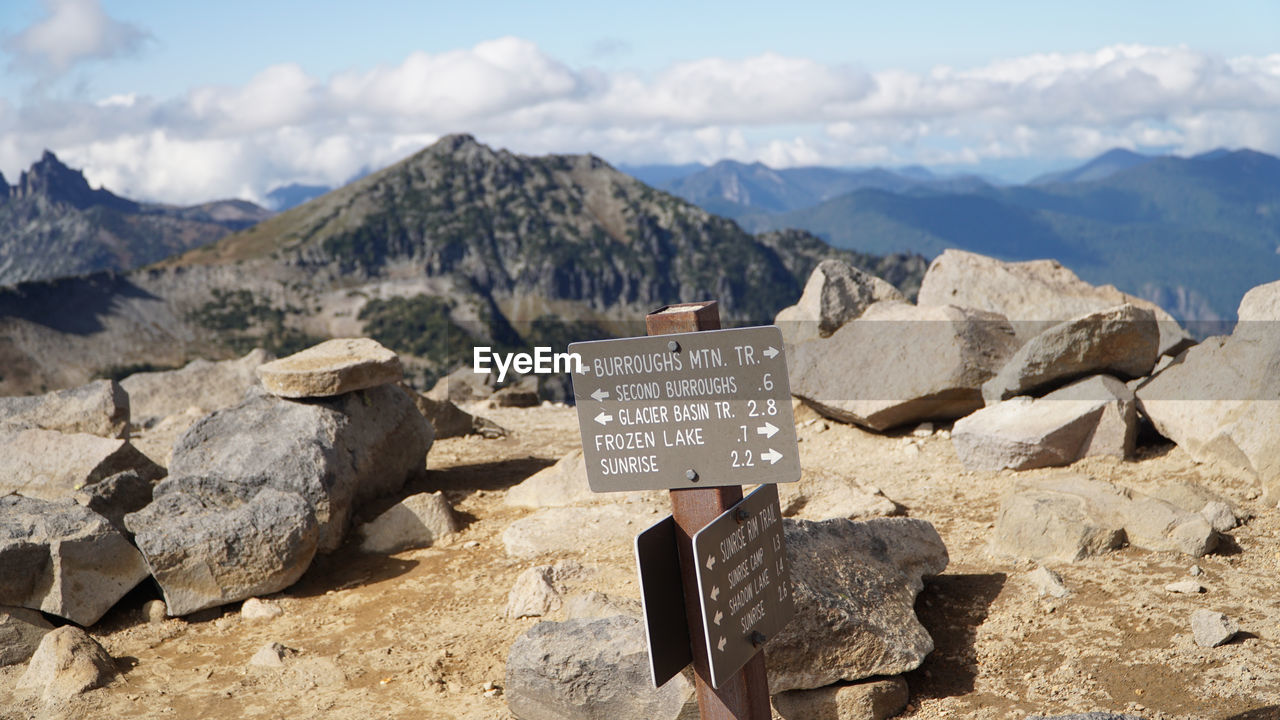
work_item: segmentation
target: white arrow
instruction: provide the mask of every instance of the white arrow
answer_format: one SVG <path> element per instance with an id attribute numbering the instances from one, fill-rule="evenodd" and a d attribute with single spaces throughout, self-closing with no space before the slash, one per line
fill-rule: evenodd
<path id="1" fill-rule="evenodd" d="M 721 622 L 723 618 L 723 613 L 720 611 L 718 611 L 712 621 L 718 626 Z"/>
<path id="2" fill-rule="evenodd" d="M 757 433 L 770 438 L 779 431 L 779 428 L 768 422 L 767 422 L 761 427 L 757 428 Z"/>
<path id="3" fill-rule="evenodd" d="M 601 412 L 593 419 L 597 422 L 602 425 L 606 425 L 613 420 L 613 416 L 605 413 Z"/>
<path id="4" fill-rule="evenodd" d="M 772 359 L 776 357 L 780 353 L 777 349 L 770 346 L 763 353 L 767 358 Z"/>
<path id="5" fill-rule="evenodd" d="M 719 592 L 718 586 L 714 586 L 710 594 L 711 599 L 715 602 L 718 598 Z"/>
<path id="6" fill-rule="evenodd" d="M 770 448 L 768 452 L 761 454 L 761 458 L 770 462 L 771 465 L 776 463 L 783 458 L 782 454 L 774 449 Z"/>
<path id="7" fill-rule="evenodd" d="M 723 653 L 724 648 L 726 644 L 726 639 L 722 636 L 719 641 L 717 645 L 717 649 Z"/>
<path id="8" fill-rule="evenodd" d="M 706 563 L 707 570 L 713 570 L 715 563 L 715 559 L 714 555 L 710 555 L 712 556 L 708 556 L 708 559 Z"/>
<path id="9" fill-rule="evenodd" d="M 601 388 L 592 393 L 591 397 L 598 402 L 602 401 L 610 397 L 610 393 L 606 391 Z"/>

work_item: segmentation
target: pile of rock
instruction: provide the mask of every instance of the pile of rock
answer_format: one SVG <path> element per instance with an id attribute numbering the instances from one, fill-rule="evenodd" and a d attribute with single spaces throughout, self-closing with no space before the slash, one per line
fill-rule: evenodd
<path id="1" fill-rule="evenodd" d="M 318 552 L 334 551 L 346 537 L 357 506 L 399 492 L 406 482 L 422 474 L 434 433 L 412 398 L 395 384 L 402 378 L 398 357 L 372 340 L 333 340 L 284 359 L 267 363 L 261 350 L 227 363 L 194 363 L 180 370 L 134 376 L 119 384 L 108 380 L 38 397 L 0 398 L 0 578 L 0 606 L 37 609 L 85 626 L 92 624 L 148 575 L 161 587 L 169 615 L 180 615 L 283 589 L 298 579 Z M 426 494 L 407 499 L 360 530 L 365 549 L 381 552 L 429 543 L 458 526 L 443 496 Z M 131 411 L 128 387 L 139 395 L 144 433 L 178 414 L 192 420 L 174 444 L 167 471 L 128 441 Z M 20 610 L 0 607 L 0 633 L 8 633 L 22 652 L 6 651 L 5 662 L 21 662 L 34 650 L 30 641 L 46 630 Z"/>
<path id="2" fill-rule="evenodd" d="M 1214 461 L 1261 478 L 1272 502 L 1280 502 L 1280 446 L 1270 440 L 1276 429 L 1275 401 L 1280 399 L 1280 375 L 1274 360 L 1280 347 L 1280 282 L 1253 289 L 1240 304 L 1240 323 L 1232 336 L 1213 338 L 1199 345 L 1160 307 L 1107 286 L 1091 286 L 1054 261 L 1008 263 L 951 249 L 935 259 L 926 273 L 916 306 L 898 299 L 869 302 L 870 294 L 850 291 L 867 283 L 855 269 L 814 271 L 801 302 L 777 316 L 782 323 L 801 313 L 816 314 L 815 331 L 795 347 L 791 360 L 791 392 L 826 417 L 881 431 L 929 420 L 955 420 L 951 438 L 961 462 L 970 470 L 1028 469 L 1069 464 L 1094 454 L 1131 458 L 1140 420 L 1144 418 L 1199 461 Z"/>

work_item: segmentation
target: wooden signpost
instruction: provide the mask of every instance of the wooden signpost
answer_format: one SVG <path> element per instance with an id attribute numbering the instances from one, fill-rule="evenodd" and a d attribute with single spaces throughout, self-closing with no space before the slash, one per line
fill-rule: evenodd
<path id="1" fill-rule="evenodd" d="M 568 348 L 584 357 L 584 372 L 574 375 L 574 390 L 591 488 L 598 492 L 669 488 L 672 516 L 640 534 L 636 547 L 655 684 L 662 684 L 692 660 L 701 720 L 768 720 L 771 716 L 763 642 L 793 614 L 776 488 L 761 489 L 744 503 L 741 484 L 799 481 L 798 451 L 780 331 L 771 327 L 721 331 L 717 304 L 713 301 L 667 306 L 646 316 L 647 337 L 574 344 Z M 675 592 L 682 595 L 687 634 L 670 629 L 680 614 Z M 701 576 L 694 536 L 699 536 L 703 564 Z M 667 559 L 673 539 L 678 561 Z M 655 342 L 654 336 L 678 335 Z"/>

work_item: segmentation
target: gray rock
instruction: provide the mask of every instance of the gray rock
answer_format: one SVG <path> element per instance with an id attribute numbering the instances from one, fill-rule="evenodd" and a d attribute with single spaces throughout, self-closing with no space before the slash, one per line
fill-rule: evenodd
<path id="1" fill-rule="evenodd" d="M 1272 504 L 1280 500 L 1280 444 L 1273 440 L 1280 431 L 1280 415 L 1274 410 L 1280 398 L 1280 333 L 1275 332 L 1280 315 L 1268 316 L 1272 306 L 1264 300 L 1274 291 L 1273 284 L 1252 290 L 1240 306 L 1251 320 L 1238 323 L 1231 337 L 1210 337 L 1178 358 L 1177 362 L 1137 389 L 1139 407 L 1161 434 L 1172 440 L 1198 462 L 1217 462 L 1260 479 Z"/>
<path id="2" fill-rule="evenodd" d="M 1218 532 L 1225 532 L 1235 527 L 1247 515 L 1224 497 L 1194 481 L 1181 478 L 1167 481 L 1150 495 L 1166 501 L 1188 512 L 1199 512 Z"/>
<path id="3" fill-rule="evenodd" d="M 252 481 L 240 477 L 236 482 L 218 478 L 182 477 L 166 479 L 156 488 L 154 501 L 142 510 L 124 518 L 163 593 L 169 615 L 179 616 L 259 595 L 279 591 L 294 583 L 310 565 L 317 549 L 319 527 L 310 505 L 300 494 L 274 488 L 265 477 Z"/>
<path id="4" fill-rule="evenodd" d="M 293 656 L 298 652 L 277 642 L 269 642 L 260 648 L 250 659 L 248 664 L 253 667 L 276 668 L 284 667 L 286 658 Z"/>
<path id="5" fill-rule="evenodd" d="M 164 470 L 141 453 L 126 440 L 85 434 L 71 434 L 39 429 L 0 430 L 0 494 L 16 493 L 31 497 L 52 500 L 72 497 L 78 490 L 118 473 L 132 470 L 149 481 L 164 476 Z"/>
<path id="6" fill-rule="evenodd" d="M 1232 507 L 1227 503 L 1219 501 L 1210 501 L 1199 511 L 1214 530 L 1220 532 L 1226 532 L 1236 527 L 1237 519 Z"/>
<path id="7" fill-rule="evenodd" d="M 1000 314 L 1011 322 L 1021 342 L 1026 342 L 1050 327 L 1078 316 L 1126 303 L 1152 311 L 1159 324 L 1160 334 L 1159 353 L 1175 355 L 1195 343 L 1170 315 L 1156 304 L 1121 292 L 1111 285 L 1093 286 L 1083 281 L 1056 260 L 1039 260 L 1023 262 L 1005 262 L 970 252 L 948 249 L 932 261 L 923 279 L 917 302 L 922 306 L 958 305 Z"/>
<path id="8" fill-rule="evenodd" d="M 1256 322 L 1261 323 L 1273 322 L 1280 318 L 1280 280 L 1254 287 L 1243 296 L 1238 306 L 1237 316 L 1240 324 L 1250 325 Z M 1250 332 L 1249 328 L 1241 328 L 1246 332 Z"/>
<path id="9" fill-rule="evenodd" d="M 430 396 L 413 390 L 402 384 L 401 389 L 405 390 L 414 401 L 418 409 L 433 427 L 436 440 L 441 439 L 476 434 L 492 439 L 507 436 L 507 430 L 488 419 L 468 413 L 447 399 L 437 399 Z"/>
<path id="10" fill-rule="evenodd" d="M 41 641 L 24 673 L 18 681 L 17 687 L 39 693 L 47 701 L 65 700 L 109 682 L 116 672 L 115 662 L 102 646 L 79 627 L 65 626 L 48 632 Z"/>
<path id="11" fill-rule="evenodd" d="M 904 710 L 909 700 L 908 686 L 904 678 L 896 676 L 863 681 L 852 684 L 842 684 L 807 690 L 795 690 L 778 693 L 772 696 L 773 709 L 785 720 L 884 720 L 895 716 Z"/>
<path id="12" fill-rule="evenodd" d="M 880 301 L 907 301 L 901 292 L 885 281 L 864 272 L 840 260 L 830 259 L 820 262 L 808 278 L 801 297 L 797 304 L 783 309 L 776 317 L 774 323 L 781 329 L 786 343 L 791 347 L 811 337 L 828 337 L 847 322 L 857 318 L 871 305 Z"/>
<path id="13" fill-rule="evenodd" d="M 796 347 L 791 364 L 790 387 L 793 394 L 825 416 L 877 430 L 925 420 L 959 418 L 983 406 L 980 387 L 997 372 L 1017 346 L 1012 330 L 1001 315 L 954 307 L 916 307 L 906 303 L 889 301 L 873 304 L 858 319 L 850 321 L 826 339 L 809 340 Z"/>
<path id="14" fill-rule="evenodd" d="M 1200 583 L 1190 580 L 1183 580 L 1165 585 L 1164 588 L 1167 592 L 1178 594 L 1200 594 L 1206 590 Z"/>
<path id="15" fill-rule="evenodd" d="M 626 547 L 643 527 L 634 511 L 617 505 L 603 505 L 583 507 L 555 507 L 543 509 L 514 522 L 503 532 L 502 538 L 507 556 L 518 559 L 530 559 L 544 554 L 574 552 L 607 544 Z"/>
<path id="16" fill-rule="evenodd" d="M 1081 376 L 1105 373 L 1127 379 L 1142 377 L 1150 373 L 1158 357 L 1159 331 L 1154 313 L 1130 304 L 1123 304 L 1077 317 L 1047 329 L 1024 344 L 982 388 L 984 400 L 989 405 L 1018 395 L 1036 394 L 1043 389 Z"/>
<path id="17" fill-rule="evenodd" d="M 143 556 L 106 519 L 71 501 L 47 501 L 19 496 L 0 497 L 0 576 L 6 580 L 0 584 L 0 604 L 41 610 L 85 626 L 91 625 L 149 574 Z"/>
<path id="18" fill-rule="evenodd" d="M 906 508 L 885 496 L 879 488 L 866 488 L 851 479 L 834 478 L 824 475 L 809 474 L 796 483 L 786 483 L 778 485 L 783 516 L 809 520 L 823 520 L 833 518 L 862 519 L 906 515 Z"/>
<path id="19" fill-rule="evenodd" d="M 399 491 L 407 480 L 425 472 L 425 455 L 433 440 L 432 428 L 405 393 L 393 384 L 325 399 L 301 402 L 277 398 L 260 390 L 250 392 L 240 404 L 204 417 L 182 436 L 175 447 L 170 472 L 174 476 L 214 477 L 230 482 L 252 482 L 266 477 L 275 488 L 301 495 L 311 505 L 320 528 L 320 552 L 330 552 L 341 544 L 355 507 L 369 500 Z"/>
<path id="20" fill-rule="evenodd" d="M 142 617 L 150 624 L 158 624 L 165 621 L 168 617 L 167 606 L 163 600 L 157 600 L 153 599 L 146 602 L 142 608 Z"/>
<path id="21" fill-rule="evenodd" d="M 914 600 L 923 587 L 923 578 L 941 573 L 949 562 L 946 548 L 932 524 L 919 519 L 881 518 L 861 522 L 839 519 L 822 521 L 784 520 L 796 615 L 766 646 L 770 691 L 775 692 L 822 687 L 840 681 L 858 680 L 877 675 L 895 675 L 917 668 L 934 646 L 931 638 L 914 614 Z"/>
<path id="22" fill-rule="evenodd" d="M 114 527 L 128 537 L 132 537 L 123 523 L 123 519 L 126 514 L 140 510 L 153 500 L 154 481 L 143 477 L 133 470 L 115 474 L 98 482 L 88 485 L 72 495 L 75 501 L 107 519 Z"/>
<path id="23" fill-rule="evenodd" d="M 643 623 L 635 617 L 615 616 L 610 618 L 569 620 L 563 623 L 540 622 L 519 637 L 511 647 L 507 660 L 504 692 L 510 711 L 521 720 L 596 720 L 600 718 L 661 720 L 681 718 L 685 713 L 697 714 L 692 683 L 683 675 L 678 675 L 658 689 L 652 688 Z"/>
<path id="24" fill-rule="evenodd" d="M 367 553 L 392 553 L 407 549 L 428 547 L 446 535 L 460 530 L 461 526 L 442 492 L 413 494 L 397 503 L 370 522 L 360 526 L 357 533 L 360 550 Z"/>
<path id="25" fill-rule="evenodd" d="M 134 424 L 147 429 L 163 418 L 184 413 L 190 408 L 197 408 L 200 415 L 238 404 L 248 389 L 258 384 L 256 369 L 273 357 L 263 349 L 255 349 L 238 359 L 215 362 L 203 359 L 197 359 L 176 370 L 136 373 L 123 379 L 120 384 L 128 394 Z"/>
<path id="26" fill-rule="evenodd" d="M 554 569 L 549 564 L 526 569 L 517 578 L 509 594 L 505 614 L 507 618 L 518 619 L 524 617 L 542 617 L 561 607 L 563 601 L 554 584 Z"/>
<path id="27" fill-rule="evenodd" d="M 80 387 L 48 393 L 44 395 L 24 397 L 0 397 L 0 427 L 19 428 L 34 428 L 75 434 L 80 433 L 112 438 L 126 438 L 130 417 L 130 399 L 118 383 L 111 380 L 99 380 Z"/>
<path id="28" fill-rule="evenodd" d="M 1191 623 L 1194 639 L 1197 645 L 1207 648 L 1218 647 L 1230 641 L 1238 633 L 1238 626 L 1235 621 L 1229 618 L 1225 614 L 1205 609 L 1198 609 L 1191 615 Z"/>
<path id="29" fill-rule="evenodd" d="M 40 613 L 27 608 L 0 606 L 0 667 L 26 662 L 36 650 L 42 639 L 53 627 Z"/>
<path id="30" fill-rule="evenodd" d="M 1137 495 L 1126 488 L 1081 476 L 1069 475 L 1044 481 L 1019 483 L 1002 499 L 991 546 L 993 553 L 1041 561 L 1048 560 L 1072 562 L 1118 548 L 1126 542 L 1141 548 L 1182 552 L 1198 557 L 1216 547 L 1217 535 L 1199 514 L 1185 512 L 1159 499 Z"/>
<path id="31" fill-rule="evenodd" d="M 1137 433 L 1137 413 L 1132 392 L 1121 382 L 1108 376 L 1094 376 L 1076 382 L 1038 399 L 1022 396 L 993 404 L 957 421 L 952 429 L 951 440 L 960 460 L 968 470 L 1028 469 L 1070 464 L 1086 456 L 1107 455 L 1125 458 L 1132 454 Z"/>
<path id="32" fill-rule="evenodd" d="M 475 402 L 489 399 L 494 394 L 495 379 L 493 373 L 475 373 L 470 366 L 463 366 L 438 380 L 427 394 L 430 398 L 440 401 L 446 400 L 459 404 Z"/>
<path id="33" fill-rule="evenodd" d="M 1070 591 L 1064 584 L 1060 575 L 1046 567 L 1040 566 L 1028 574 L 1028 578 L 1036 588 L 1041 596 L 1050 596 L 1056 598 L 1063 598 L 1070 595 Z"/>
<path id="34" fill-rule="evenodd" d="M 403 370 L 398 356 L 375 340 L 367 338 L 340 338 L 326 341 L 291 355 L 259 366 L 256 372 L 267 391 L 277 396 L 287 398 L 326 398 L 401 381 Z"/>
<path id="35" fill-rule="evenodd" d="M 240 614 L 243 619 L 250 620 L 269 620 L 283 615 L 284 611 L 277 603 L 269 601 L 264 601 L 258 598 L 247 598 L 241 606 Z"/>

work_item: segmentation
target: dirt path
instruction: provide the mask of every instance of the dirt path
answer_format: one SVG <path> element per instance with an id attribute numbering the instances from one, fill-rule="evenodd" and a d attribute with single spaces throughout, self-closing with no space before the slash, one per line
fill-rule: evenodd
<path id="1" fill-rule="evenodd" d="M 1169 445 L 1147 446 L 1139 461 L 1089 460 L 1069 470 L 1143 489 L 1172 478 L 1191 478 L 1231 498 L 1258 517 L 1235 532 L 1224 551 L 1198 560 L 1208 592 L 1199 596 L 1171 595 L 1163 585 L 1188 576 L 1190 557 L 1130 549 L 1071 565 L 1053 565 L 1074 593 L 1065 599 L 1042 599 L 1026 577 L 1034 565 L 988 556 L 986 549 L 1001 493 L 1018 478 L 1064 472 L 966 473 L 945 438 L 882 436 L 819 420 L 801 409 L 798 413 L 803 467 L 875 487 L 939 529 L 952 557 L 948 572 L 928 583 L 916 607 L 938 646 L 922 667 L 907 676 L 913 701 L 903 717 L 999 719 L 1092 710 L 1131 711 L 1153 720 L 1257 720 L 1280 717 L 1280 511 L 1262 509 L 1253 486 L 1192 462 Z M 595 590 L 637 598 L 630 548 L 622 543 L 529 561 L 510 560 L 503 551 L 501 534 L 511 522 L 532 512 L 504 506 L 503 491 L 577 446 L 578 432 L 572 408 L 481 411 L 514 433 L 501 441 L 461 438 L 441 441 L 431 450 L 424 490 L 443 489 L 467 524 L 463 531 L 435 547 L 384 557 L 361 555 L 348 548 L 318 560 L 297 585 L 271 597 L 285 612 L 280 618 L 254 621 L 240 618 L 238 605 L 150 625 L 141 618 L 142 604 L 159 595 L 149 582 L 133 592 L 92 631 L 126 669 L 111 685 L 61 705 L 41 706 L 13 690 L 23 666 L 0 670 L 0 718 L 312 718 L 510 719 L 500 690 L 507 647 L 536 619 L 508 620 L 502 614 L 513 579 L 528 566 L 566 559 L 582 566 L 569 581 L 571 592 Z M 1224 612 L 1240 622 L 1242 636 L 1220 649 L 1200 649 L 1190 638 L 1189 615 L 1202 606 Z M 281 669 L 249 667 L 248 660 L 261 646 L 273 640 L 297 651 Z M 659 508 L 637 504 L 636 532 L 659 516 Z"/>

